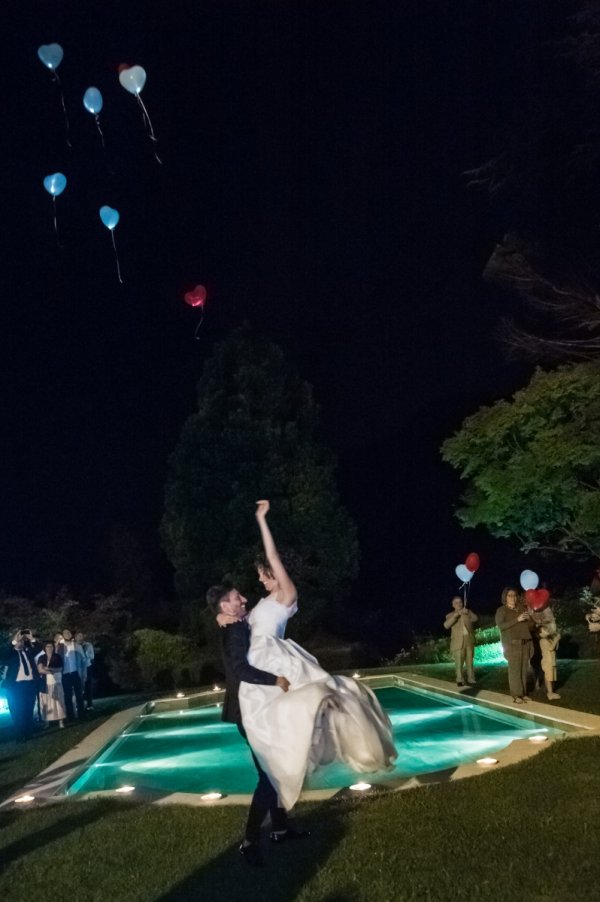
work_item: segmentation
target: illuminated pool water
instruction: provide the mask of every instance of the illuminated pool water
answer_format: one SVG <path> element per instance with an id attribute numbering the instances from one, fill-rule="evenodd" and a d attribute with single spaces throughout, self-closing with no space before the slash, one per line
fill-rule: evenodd
<path id="1" fill-rule="evenodd" d="M 67 787 L 67 794 L 114 790 L 125 784 L 158 792 L 206 793 L 215 790 L 225 794 L 252 793 L 256 783 L 256 775 L 248 749 L 234 725 L 221 722 L 221 709 L 214 704 L 206 707 L 164 711 L 137 717 L 124 732 L 103 749 Z M 394 771 L 374 776 L 376 782 L 401 779 L 454 767 L 500 751 L 514 740 L 543 732 L 550 736 L 559 732 L 550 727 L 540 727 L 528 720 L 481 707 L 466 697 L 456 698 L 414 688 L 394 687 L 375 691 L 393 723 L 394 738 L 399 755 Z M 343 787 L 357 780 L 356 774 L 340 763 L 319 770 L 308 778 L 305 789 L 321 789 Z"/>

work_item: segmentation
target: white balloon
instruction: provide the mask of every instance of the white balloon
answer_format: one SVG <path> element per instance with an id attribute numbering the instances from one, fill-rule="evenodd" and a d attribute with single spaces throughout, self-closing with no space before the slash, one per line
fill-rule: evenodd
<path id="1" fill-rule="evenodd" d="M 520 576 L 520 581 L 521 587 L 525 590 L 535 590 L 539 583 L 539 578 L 537 574 L 533 571 L 529 570 L 523 570 Z"/>
<path id="2" fill-rule="evenodd" d="M 146 81 L 146 73 L 143 67 L 136 65 L 122 70 L 119 74 L 119 81 L 123 88 L 135 95 L 139 94 L 142 90 Z"/>

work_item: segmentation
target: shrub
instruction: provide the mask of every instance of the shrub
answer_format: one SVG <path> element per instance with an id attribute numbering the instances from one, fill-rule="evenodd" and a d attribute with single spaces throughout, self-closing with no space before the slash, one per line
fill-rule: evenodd
<path id="1" fill-rule="evenodd" d="M 133 632 L 134 650 L 134 657 L 144 688 L 174 688 L 180 684 L 185 670 L 187 682 L 199 683 L 205 658 L 193 643 L 185 637 L 160 630 L 140 629 Z"/>

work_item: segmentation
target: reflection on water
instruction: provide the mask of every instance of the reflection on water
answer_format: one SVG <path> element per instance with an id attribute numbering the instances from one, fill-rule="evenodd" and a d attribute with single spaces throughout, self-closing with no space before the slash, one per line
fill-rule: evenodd
<path id="1" fill-rule="evenodd" d="M 127 731 L 106 747 L 90 766 L 69 788 L 69 794 L 117 788 L 125 782 L 160 791 L 204 793 L 215 789 L 228 794 L 253 792 L 256 782 L 256 775 L 248 749 L 234 725 L 221 722 L 221 709 L 215 705 L 205 708 L 163 712 L 138 718 Z M 392 779 L 400 779 L 454 767 L 501 750 L 515 739 L 540 733 L 540 727 L 529 721 L 483 708 L 465 699 L 448 698 L 424 691 L 404 688 L 387 688 L 376 693 L 391 719 L 398 756 L 394 770 L 376 777 L 377 782 Z M 313 789 L 343 787 L 355 781 L 356 774 L 340 763 L 319 770 L 308 778 L 306 788 Z M 548 735 L 557 732 L 546 728 Z"/>

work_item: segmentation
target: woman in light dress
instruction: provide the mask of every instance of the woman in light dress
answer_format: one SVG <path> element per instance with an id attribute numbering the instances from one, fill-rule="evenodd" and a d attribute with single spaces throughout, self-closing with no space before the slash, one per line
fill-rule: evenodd
<path id="1" fill-rule="evenodd" d="M 240 685 L 239 698 L 243 722 L 251 747 L 276 790 L 282 805 L 289 810 L 298 800 L 306 774 L 323 764 L 341 760 L 357 772 L 370 773 L 390 769 L 397 755 L 393 742 L 390 722 L 372 691 L 354 679 L 330 675 L 320 667 L 317 660 L 294 641 L 284 638 L 287 622 L 298 610 L 296 589 L 279 556 L 266 519 L 270 506 L 267 500 L 257 502 L 256 515 L 263 543 L 266 561 L 258 570 L 259 579 L 267 594 L 250 613 L 251 641 L 248 660 L 254 667 L 286 677 L 290 683 L 290 690 L 284 694 L 277 687 L 244 683 Z"/>
<path id="2" fill-rule="evenodd" d="M 61 656 L 57 653 L 53 642 L 47 642 L 44 646 L 44 651 L 39 657 L 37 661 L 38 670 L 41 676 L 40 705 L 42 719 L 47 725 L 51 722 L 58 722 L 60 728 L 64 728 L 64 720 L 66 716 L 64 694 L 62 684 L 62 677 L 63 661 Z"/>

